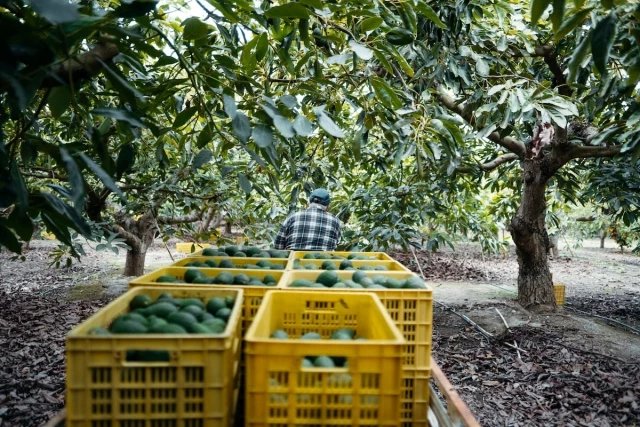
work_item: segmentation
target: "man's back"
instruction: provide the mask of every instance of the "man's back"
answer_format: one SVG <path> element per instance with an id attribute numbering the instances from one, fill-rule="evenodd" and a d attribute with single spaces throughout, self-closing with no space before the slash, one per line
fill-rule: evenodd
<path id="1" fill-rule="evenodd" d="M 341 235 L 341 221 L 330 213 L 326 212 L 321 205 L 311 204 L 309 208 L 304 211 L 298 212 L 290 216 L 286 219 L 275 240 L 275 249 L 300 250 L 311 250 L 326 251 L 335 250 Z"/>

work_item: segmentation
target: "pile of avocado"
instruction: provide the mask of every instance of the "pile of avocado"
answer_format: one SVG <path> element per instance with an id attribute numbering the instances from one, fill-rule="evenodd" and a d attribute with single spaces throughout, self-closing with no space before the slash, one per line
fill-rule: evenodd
<path id="1" fill-rule="evenodd" d="M 325 270 L 338 270 L 353 271 L 357 270 L 372 271 L 388 271 L 387 267 L 383 265 L 363 265 L 358 268 L 354 267 L 352 261 L 347 259 L 344 259 L 339 262 L 339 266 L 335 260 L 326 260 L 320 265 L 320 269 Z M 318 268 L 317 264 L 309 263 L 303 264 L 300 259 L 295 259 L 293 268 L 296 269 L 317 270 Z"/>
<path id="2" fill-rule="evenodd" d="M 369 289 L 427 289 L 424 281 L 417 276 L 412 276 L 406 279 L 399 279 L 379 275 L 368 277 L 364 271 L 355 271 L 350 279 L 344 280 L 339 278 L 337 273 L 332 270 L 328 270 L 319 274 L 315 281 L 303 279 L 297 279 L 288 285 L 288 287 L 295 288 L 330 288 L 334 289 L 345 288 L 360 289 L 364 288 Z"/>
<path id="3" fill-rule="evenodd" d="M 348 367 L 348 363 L 345 357 L 335 357 L 324 356 L 306 356 L 302 361 L 302 367 L 307 368 L 344 368 Z M 363 337 L 356 337 L 356 330 L 345 328 L 343 329 L 339 329 L 333 332 L 329 339 L 334 340 L 350 341 L 353 340 L 367 340 Z M 316 332 L 308 332 L 301 336 L 298 340 L 322 340 L 321 335 Z M 270 336 L 270 338 L 279 339 L 290 339 L 286 331 L 280 329 L 273 332 Z"/>
<path id="4" fill-rule="evenodd" d="M 277 280 L 271 275 L 267 275 L 262 279 L 258 277 L 250 277 L 246 274 L 242 273 L 234 275 L 228 272 L 222 272 L 214 277 L 207 276 L 203 271 L 193 268 L 188 268 L 184 275 L 184 282 L 171 275 L 162 275 L 156 279 L 156 283 L 178 283 L 201 284 L 215 284 L 234 285 L 257 286 L 276 286 Z"/>
<path id="5" fill-rule="evenodd" d="M 130 312 L 119 316 L 112 322 L 108 330 L 103 328 L 94 328 L 89 331 L 89 335 L 131 334 L 220 334 L 224 332 L 236 299 L 229 296 L 225 298 L 215 297 L 208 300 L 206 304 L 200 298 L 175 298 L 167 293 L 163 293 L 154 301 L 149 295 L 143 294 L 136 295 L 131 301 L 129 306 Z"/>
<path id="6" fill-rule="evenodd" d="M 304 255 L 303 259 L 325 259 L 344 260 L 346 259 L 351 260 L 377 260 L 377 258 L 373 256 L 370 257 L 368 256 L 356 253 L 352 253 L 346 257 L 334 254 L 318 252 L 309 253 Z"/>
<path id="7" fill-rule="evenodd" d="M 288 258 L 290 252 L 273 249 L 268 249 L 264 250 L 254 246 L 240 247 L 233 245 L 219 248 L 207 248 L 202 251 L 203 256 L 234 257 L 244 257 L 267 258 Z"/>
<path id="8" fill-rule="evenodd" d="M 183 265 L 186 267 L 213 268 L 224 268 L 231 269 L 229 268 L 244 269 L 256 269 L 279 270 L 284 270 L 284 265 L 274 264 L 267 260 L 258 260 L 255 264 L 237 265 L 230 259 L 223 259 L 218 262 L 212 259 L 208 259 L 203 262 L 196 260 Z"/>

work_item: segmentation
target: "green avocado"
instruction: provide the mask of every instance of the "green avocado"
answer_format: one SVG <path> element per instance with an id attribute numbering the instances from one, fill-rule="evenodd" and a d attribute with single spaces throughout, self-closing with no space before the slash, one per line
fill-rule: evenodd
<path id="1" fill-rule="evenodd" d="M 334 271 L 328 270 L 323 272 L 316 278 L 316 282 L 321 284 L 327 287 L 331 287 L 336 283 L 339 281 L 338 274 Z"/>

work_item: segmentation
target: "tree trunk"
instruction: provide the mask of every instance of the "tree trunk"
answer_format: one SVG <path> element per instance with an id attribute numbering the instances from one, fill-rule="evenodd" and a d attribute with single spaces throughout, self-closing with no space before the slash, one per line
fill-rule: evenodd
<path id="1" fill-rule="evenodd" d="M 131 249 L 127 251 L 126 261 L 124 271 L 124 276 L 140 276 L 144 274 L 144 269 L 146 257 L 146 253 L 148 248 L 143 242 L 135 247 L 133 245 Z"/>
<path id="2" fill-rule="evenodd" d="M 607 232 L 605 231 L 604 230 L 601 234 L 600 239 L 600 248 L 603 249 L 605 248 L 605 240 L 607 236 Z"/>
<path id="3" fill-rule="evenodd" d="M 551 253 L 554 258 L 557 258 L 559 255 L 559 250 L 558 246 L 559 242 L 559 237 L 561 237 L 557 234 L 553 234 L 555 235 L 550 236 L 550 245 Z"/>
<path id="4" fill-rule="evenodd" d="M 524 182 L 522 200 L 517 212 L 511 221 L 509 229 L 515 244 L 519 267 L 518 284 L 518 302 L 524 307 L 548 305 L 554 308 L 556 304 L 554 295 L 552 278 L 549 268 L 547 254 L 550 242 L 545 225 L 545 211 L 546 207 L 545 196 L 546 181 L 555 171 L 550 169 L 545 159 L 524 159 Z"/>
<path id="5" fill-rule="evenodd" d="M 229 235 L 232 234 L 232 223 L 227 220 L 225 223 L 225 234 Z"/>
<path id="6" fill-rule="evenodd" d="M 153 242 L 154 235 L 156 230 L 156 222 L 151 211 L 148 211 L 135 222 L 130 217 L 120 221 L 120 225 L 123 229 L 120 235 L 124 237 L 125 241 L 131 248 L 127 252 L 126 261 L 124 271 L 124 276 L 139 276 L 143 274 L 147 250 Z"/>

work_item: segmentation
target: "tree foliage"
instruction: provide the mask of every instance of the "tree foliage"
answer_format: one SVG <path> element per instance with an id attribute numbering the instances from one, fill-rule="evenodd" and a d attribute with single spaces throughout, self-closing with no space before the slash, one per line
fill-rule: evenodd
<path id="1" fill-rule="evenodd" d="M 391 245 L 437 247 L 450 242 L 448 234 L 461 233 L 481 242 L 486 250 L 499 251 L 503 244 L 497 236 L 496 215 L 507 225 L 518 209 L 517 197 L 525 188 L 521 166 L 528 157 L 556 159 L 546 186 L 548 201 L 586 198 L 576 185 L 596 183 L 602 169 L 589 159 L 623 154 L 634 161 L 640 156 L 640 127 L 637 85 L 640 75 L 640 7 L 631 1 L 486 1 L 427 2 L 423 0 L 266 1 L 262 2 L 195 0 L 199 15 L 177 21 L 170 12 L 184 2 L 117 1 L 0 1 L 0 20 L 11 36 L 0 41 L 1 157 L 0 208 L 7 213 L 0 218 L 1 244 L 16 252 L 33 233 L 32 220 L 37 219 L 62 242 L 72 247 L 72 232 L 94 238 L 88 219 L 124 236 L 121 222 L 148 213 L 156 231 L 179 233 L 173 226 L 181 220 L 201 218 L 209 208 L 231 211 L 240 225 L 254 225 L 255 237 L 266 237 L 289 212 L 303 204 L 309 191 L 320 184 L 333 190 L 340 216 L 347 221 L 346 246 L 367 248 Z M 534 139 L 546 123 L 555 130 L 552 141 Z M 482 191 L 496 191 L 495 204 L 479 198 Z M 612 164 L 615 169 L 628 167 L 622 159 Z"/>

